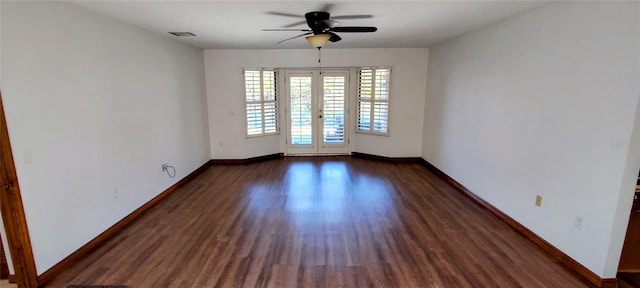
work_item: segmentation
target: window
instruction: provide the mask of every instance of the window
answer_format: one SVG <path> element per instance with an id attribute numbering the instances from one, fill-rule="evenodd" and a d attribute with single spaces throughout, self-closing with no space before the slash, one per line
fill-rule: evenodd
<path id="1" fill-rule="evenodd" d="M 388 135 L 389 91 L 390 76 L 391 72 L 390 68 L 360 68 L 359 73 L 358 105 L 357 124 L 356 131 L 359 132 L 384 135 Z"/>
<path id="2" fill-rule="evenodd" d="M 247 125 L 246 130 L 247 136 L 256 136 L 274 134 L 279 133 L 278 116 L 278 110 L 276 98 L 276 71 L 267 69 L 244 69 L 245 92 L 246 112 Z"/>

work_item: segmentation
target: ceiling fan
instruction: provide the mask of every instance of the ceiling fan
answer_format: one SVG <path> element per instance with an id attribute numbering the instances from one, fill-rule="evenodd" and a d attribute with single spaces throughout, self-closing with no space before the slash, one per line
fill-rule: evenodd
<path id="1" fill-rule="evenodd" d="M 283 40 L 278 42 L 278 45 L 286 41 L 305 36 L 306 39 L 314 46 L 319 48 L 325 45 L 328 41 L 335 42 L 340 41 L 342 38 L 335 32 L 342 33 L 356 33 L 373 32 L 377 31 L 377 27 L 361 26 L 344 26 L 340 27 L 337 21 L 330 19 L 330 13 L 325 11 L 315 11 L 304 14 L 305 22 L 297 22 L 284 27 L 291 27 L 306 23 L 309 28 L 307 29 L 297 29 L 293 28 L 285 29 L 263 29 L 263 31 L 298 31 L 303 33 Z M 371 15 L 348 15 L 344 16 L 337 16 L 332 19 L 356 19 L 371 18 Z M 281 16 L 296 17 L 300 17 L 300 16 L 292 14 L 276 12 L 269 12 L 269 14 Z"/>

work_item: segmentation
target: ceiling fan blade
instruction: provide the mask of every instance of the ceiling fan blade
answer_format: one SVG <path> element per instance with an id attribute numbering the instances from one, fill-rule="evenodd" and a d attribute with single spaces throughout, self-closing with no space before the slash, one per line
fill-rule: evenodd
<path id="1" fill-rule="evenodd" d="M 330 31 L 337 32 L 345 32 L 349 33 L 352 32 L 356 33 L 369 32 L 373 32 L 377 31 L 377 28 L 375 27 L 354 26 L 345 26 L 343 27 L 335 27 L 330 29 Z"/>
<path id="2" fill-rule="evenodd" d="M 331 35 L 331 38 L 328 40 L 332 42 L 337 42 L 341 40 L 342 38 L 338 35 L 332 32 L 327 33 Z"/>
<path id="3" fill-rule="evenodd" d="M 278 12 L 271 11 L 266 13 L 266 14 L 279 16 L 292 17 L 299 18 L 303 18 L 303 16 L 301 15 L 292 14 L 288 13 Z"/>
<path id="4" fill-rule="evenodd" d="M 279 28 L 275 29 L 262 29 L 262 31 L 294 31 L 309 32 L 312 30 L 308 29 L 282 29 Z"/>
<path id="5" fill-rule="evenodd" d="M 299 35 L 293 36 L 295 37 L 288 38 L 284 40 L 278 42 L 278 44 L 280 44 L 286 41 L 301 37 L 312 34 L 314 32 L 305 32 L 307 33 L 303 33 Z"/>
<path id="6" fill-rule="evenodd" d="M 304 20 L 296 22 L 283 26 L 284 28 L 288 28 L 297 26 L 302 25 L 307 23 L 306 20 Z"/>
<path id="7" fill-rule="evenodd" d="M 332 20 L 326 19 L 328 20 L 323 20 L 318 22 L 318 25 L 322 27 L 325 29 L 333 28 L 337 26 L 338 26 L 338 22 Z"/>
<path id="8" fill-rule="evenodd" d="M 331 18 L 340 20 L 341 19 L 345 20 L 354 19 L 366 19 L 373 18 L 373 15 L 343 15 L 339 16 L 335 16 Z"/>
<path id="9" fill-rule="evenodd" d="M 320 21 L 329 20 L 330 16 L 328 12 L 320 11 L 313 11 L 305 14 L 305 18 L 308 26 L 317 34 L 323 32 L 326 28 L 319 26 Z"/>

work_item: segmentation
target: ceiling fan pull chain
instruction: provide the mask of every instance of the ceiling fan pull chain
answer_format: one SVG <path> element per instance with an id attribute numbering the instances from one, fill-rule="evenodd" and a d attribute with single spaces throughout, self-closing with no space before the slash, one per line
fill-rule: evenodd
<path id="1" fill-rule="evenodd" d="M 318 48 L 319 58 L 318 62 L 319 64 L 319 74 L 322 75 L 322 71 L 321 56 L 321 47 L 316 47 Z"/>

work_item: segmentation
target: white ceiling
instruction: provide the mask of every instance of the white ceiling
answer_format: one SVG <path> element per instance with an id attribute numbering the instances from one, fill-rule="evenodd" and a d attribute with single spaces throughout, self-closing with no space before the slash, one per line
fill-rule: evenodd
<path id="1" fill-rule="evenodd" d="M 109 16 L 159 34 L 205 49 L 267 49 L 306 48 L 310 47 L 304 38 L 295 39 L 278 45 L 278 41 L 300 34 L 302 32 L 266 32 L 261 30 L 267 28 L 280 28 L 302 20 L 304 13 L 328 8 L 332 16 L 355 15 L 373 15 L 370 19 L 347 20 L 339 20 L 340 26 L 377 26 L 379 31 L 372 33 L 339 33 L 343 41 L 328 44 L 325 48 L 388 48 L 427 47 L 444 40 L 470 31 L 541 5 L 543 1 L 347 1 L 331 2 L 306 0 L 290 1 L 108 1 L 71 1 L 72 3 L 101 14 Z M 167 33 L 170 31 L 187 31 L 195 33 L 197 37 L 176 37 Z M 273 15 L 268 12 L 276 12 L 299 15 L 301 18 Z M 307 28 L 306 23 L 293 28 Z"/>

